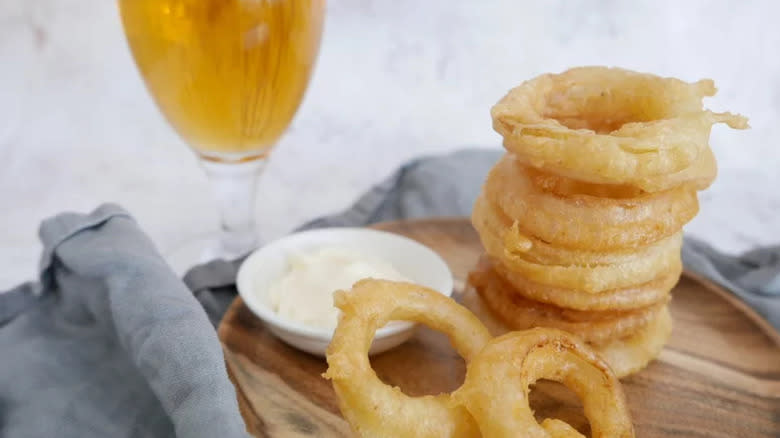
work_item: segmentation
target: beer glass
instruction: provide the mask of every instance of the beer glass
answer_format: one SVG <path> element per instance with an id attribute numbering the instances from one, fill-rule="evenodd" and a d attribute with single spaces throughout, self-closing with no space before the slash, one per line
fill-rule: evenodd
<path id="1" fill-rule="evenodd" d="M 211 183 L 220 211 L 221 231 L 202 258 L 234 259 L 252 250 L 258 243 L 254 215 L 256 181 L 274 144 L 289 125 L 304 95 L 319 49 L 326 0 L 119 0 L 119 7 L 126 37 L 138 68 L 157 105 L 168 121 L 196 154 Z"/>

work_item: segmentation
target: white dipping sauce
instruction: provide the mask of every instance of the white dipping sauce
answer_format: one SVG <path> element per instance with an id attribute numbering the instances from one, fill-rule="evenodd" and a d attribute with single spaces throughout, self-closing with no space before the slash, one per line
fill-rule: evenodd
<path id="1" fill-rule="evenodd" d="M 333 291 L 350 289 L 354 283 L 365 278 L 369 278 L 410 282 L 389 263 L 351 249 L 335 247 L 324 247 L 310 253 L 298 254 L 290 257 L 288 271 L 282 276 L 271 284 L 268 295 L 271 307 L 278 315 L 313 327 L 333 329 L 337 326 L 339 310 L 333 306 Z"/>

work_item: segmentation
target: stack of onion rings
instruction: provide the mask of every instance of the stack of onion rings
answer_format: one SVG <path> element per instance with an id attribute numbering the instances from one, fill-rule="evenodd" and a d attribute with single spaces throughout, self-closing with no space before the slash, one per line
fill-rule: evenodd
<path id="1" fill-rule="evenodd" d="M 342 315 L 327 354 L 329 367 L 325 377 L 332 379 L 342 413 L 359 436 L 382 437 L 516 437 L 581 437 L 569 424 L 551 418 L 537 424 L 528 402 L 529 386 L 539 379 L 559 380 L 581 397 L 594 437 L 634 437 L 634 432 L 617 378 L 639 371 L 656 358 L 671 334 L 670 293 L 681 273 L 682 227 L 698 213 L 697 191 L 709 187 L 718 172 L 708 141 L 713 124 L 724 123 L 735 129 L 748 128 L 745 117 L 703 109 L 702 99 L 716 92 L 711 79 L 691 83 L 613 68 L 584 67 L 538 77 L 510 91 L 492 110 L 493 126 L 503 137 L 507 153 L 492 170 L 474 207 L 472 219 L 486 252 L 469 278 L 474 292 L 464 295 L 474 311 L 491 314 L 482 321 L 452 300 L 420 286 L 368 279 L 333 295 Z M 468 366 L 464 384 L 452 393 L 412 398 L 380 382 L 367 357 L 375 330 L 392 320 L 418 321 L 445 332 Z M 483 321 L 497 333 L 530 328 L 492 338 Z"/>
<path id="2" fill-rule="evenodd" d="M 708 140 L 712 126 L 721 122 L 739 130 L 748 127 L 746 118 L 728 113 L 714 113 L 703 108 L 702 98 L 716 94 L 711 79 L 692 83 L 614 68 L 583 67 L 556 74 L 541 75 L 511 90 L 491 111 L 494 129 L 502 135 L 507 153 L 490 172 L 473 209 L 472 220 L 487 253 L 469 278 L 485 307 L 509 329 L 552 326 L 578 335 L 604 356 L 619 377 L 638 371 L 658 354 L 672 331 L 668 308 L 669 294 L 681 274 L 682 227 L 699 212 L 697 192 L 710 186 L 718 171 Z"/>

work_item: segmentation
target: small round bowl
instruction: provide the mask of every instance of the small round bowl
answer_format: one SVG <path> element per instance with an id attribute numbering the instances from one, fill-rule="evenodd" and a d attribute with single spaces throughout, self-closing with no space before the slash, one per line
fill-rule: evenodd
<path id="1" fill-rule="evenodd" d="M 426 286 L 450 297 L 453 290 L 453 278 L 447 264 L 431 249 L 411 239 L 392 233 L 362 228 L 329 228 L 296 233 L 279 239 L 253 252 L 242 264 L 237 275 L 237 287 L 240 295 L 249 309 L 263 321 L 271 332 L 287 344 L 314 355 L 324 356 L 333 335 L 333 330 L 309 326 L 280 316 L 272 310 L 268 298 L 268 291 L 272 283 L 287 272 L 289 259 L 292 254 L 316 250 L 322 247 L 334 246 L 353 250 L 388 262 L 400 273 L 414 283 Z M 415 324 L 410 322 L 393 322 L 377 330 L 369 354 L 377 354 L 395 347 L 409 339 L 414 332 Z"/>

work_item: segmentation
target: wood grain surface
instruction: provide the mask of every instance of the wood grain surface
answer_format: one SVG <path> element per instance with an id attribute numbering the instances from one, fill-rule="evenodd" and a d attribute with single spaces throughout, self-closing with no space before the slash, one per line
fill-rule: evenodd
<path id="1" fill-rule="evenodd" d="M 765 321 L 727 292 L 704 280 L 686 273 L 674 291 L 671 306 L 675 327 L 669 343 L 658 359 L 642 372 L 622 380 L 638 437 L 780 437 L 780 336 Z M 320 376 L 326 369 L 325 360 L 295 350 L 274 338 L 238 297 L 228 311 L 218 329 L 231 378 L 236 386 L 242 413 L 252 434 L 261 437 L 350 437 L 349 427 L 340 415 L 331 385 Z M 462 383 L 465 367 L 444 336 L 422 326 L 410 341 L 398 348 L 372 358 L 372 364 L 381 379 L 411 395 L 432 394 L 453 390 Z M 482 251 L 477 236 L 466 219 L 438 219 L 381 224 L 377 227 L 413 238 L 436 250 L 448 263 L 456 278 L 456 298 L 464 294 L 464 279 Z M 578 400 L 564 387 L 554 382 L 539 382 L 530 395 L 538 418 L 560 417 L 587 435 L 589 429 Z"/>

